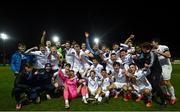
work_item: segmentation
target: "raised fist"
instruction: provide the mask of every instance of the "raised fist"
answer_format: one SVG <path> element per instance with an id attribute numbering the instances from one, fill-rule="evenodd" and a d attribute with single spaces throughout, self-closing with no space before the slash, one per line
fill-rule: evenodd
<path id="1" fill-rule="evenodd" d="M 89 32 L 85 32 L 85 37 L 88 38 L 89 36 Z"/>
<path id="2" fill-rule="evenodd" d="M 46 35 L 46 31 L 44 29 L 43 34 L 44 37 Z"/>

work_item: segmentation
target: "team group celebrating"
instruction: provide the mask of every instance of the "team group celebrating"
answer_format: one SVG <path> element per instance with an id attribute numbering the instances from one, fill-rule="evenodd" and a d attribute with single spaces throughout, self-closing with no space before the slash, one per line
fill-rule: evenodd
<path id="1" fill-rule="evenodd" d="M 27 50 L 25 44 L 21 43 L 18 44 L 18 50 L 12 55 L 11 64 L 11 68 L 14 73 L 15 80 L 13 89 L 12 90 L 12 94 L 15 98 L 16 102 L 16 110 L 20 110 L 22 107 L 22 93 L 26 96 L 29 102 L 34 102 L 39 103 L 41 100 L 42 94 L 45 94 L 46 98 L 50 99 L 56 94 L 63 94 L 64 100 L 65 108 L 70 108 L 70 100 L 78 97 L 82 97 L 82 102 L 86 104 L 91 102 L 96 103 L 104 103 L 108 102 L 109 98 L 117 98 L 121 96 L 126 103 L 129 99 L 133 99 L 137 102 L 144 100 L 148 108 L 152 107 L 152 100 L 164 106 L 168 100 L 172 104 L 176 103 L 175 91 L 170 79 L 171 79 L 172 67 L 170 60 L 171 56 L 168 46 L 160 44 L 158 39 L 154 39 L 150 42 L 145 42 L 138 46 L 133 47 L 133 42 L 135 38 L 132 34 L 129 37 L 124 43 L 115 43 L 112 45 L 112 49 L 104 45 L 100 46 L 99 44 L 93 44 L 92 49 L 89 41 L 90 37 L 89 33 L 85 31 L 85 38 L 86 42 L 80 44 L 75 41 L 71 43 L 68 41 L 63 44 L 57 42 L 51 45 L 51 41 L 45 41 L 46 37 L 46 33 L 44 30 L 39 47 L 33 47 Z"/>

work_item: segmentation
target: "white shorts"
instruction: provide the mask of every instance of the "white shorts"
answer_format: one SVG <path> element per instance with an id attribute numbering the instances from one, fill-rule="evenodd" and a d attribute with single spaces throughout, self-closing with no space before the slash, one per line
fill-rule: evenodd
<path id="1" fill-rule="evenodd" d="M 139 93 L 141 93 L 145 90 L 143 89 L 147 89 L 152 90 L 152 88 L 149 84 L 149 86 L 144 86 L 146 85 L 141 86 L 133 85 L 134 90 L 135 90 Z"/>
<path id="2" fill-rule="evenodd" d="M 109 86 L 103 86 L 105 87 L 100 87 L 102 88 L 102 92 L 106 93 L 104 92 L 109 91 L 107 88 Z"/>
<path id="3" fill-rule="evenodd" d="M 95 96 L 96 92 L 98 88 L 92 88 L 88 87 L 89 90 L 91 95 Z"/>
<path id="4" fill-rule="evenodd" d="M 163 65 L 162 68 L 162 72 L 163 80 L 170 80 L 171 79 L 172 67 L 173 66 L 167 65 Z"/>
<path id="5" fill-rule="evenodd" d="M 116 89 L 120 89 L 125 85 L 127 85 L 127 83 L 123 83 L 115 82 L 114 83 L 116 87 Z"/>

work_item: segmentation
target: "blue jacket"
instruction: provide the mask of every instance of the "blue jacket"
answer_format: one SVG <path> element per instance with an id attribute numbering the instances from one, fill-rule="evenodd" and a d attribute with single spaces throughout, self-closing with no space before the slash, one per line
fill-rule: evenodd
<path id="1" fill-rule="evenodd" d="M 21 64 L 21 54 L 17 51 L 12 55 L 11 62 L 11 70 L 14 72 L 20 72 Z"/>
<path id="2" fill-rule="evenodd" d="M 32 61 L 32 56 L 24 55 L 24 58 L 22 58 L 21 53 L 17 51 L 12 55 L 11 62 L 11 70 L 14 72 L 20 72 L 22 69 L 23 65 L 21 64 L 24 64 L 28 62 Z"/>

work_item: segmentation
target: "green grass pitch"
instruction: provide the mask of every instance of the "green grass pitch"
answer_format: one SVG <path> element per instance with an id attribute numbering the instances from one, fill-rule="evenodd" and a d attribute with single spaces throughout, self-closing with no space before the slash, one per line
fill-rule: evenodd
<path id="1" fill-rule="evenodd" d="M 110 103 L 94 104 L 90 104 L 86 105 L 81 102 L 81 98 L 77 98 L 77 99 L 71 101 L 70 106 L 72 107 L 67 111 L 143 111 L 180 111 L 180 103 L 178 100 L 180 97 L 180 65 L 176 64 L 177 65 L 173 65 L 172 82 L 172 83 L 174 86 L 176 94 L 177 99 L 177 103 L 174 105 L 172 105 L 168 104 L 166 108 L 162 108 L 157 104 L 153 102 L 153 104 L 152 108 L 146 108 L 146 107 L 143 101 L 142 101 L 139 103 L 134 102 L 133 100 L 129 100 L 128 102 L 124 102 L 122 98 L 122 97 L 115 99 L 111 98 L 109 102 Z M 11 90 L 13 86 L 14 78 L 13 74 L 11 71 L 9 66 L 5 67 L 0 66 L 0 111 L 15 111 L 15 99 L 11 97 Z M 23 106 L 22 111 L 66 111 L 68 110 L 64 109 L 64 103 L 63 96 L 61 96 L 57 98 L 53 98 L 50 100 L 44 100 L 39 104 L 33 104 L 33 103 Z"/>

